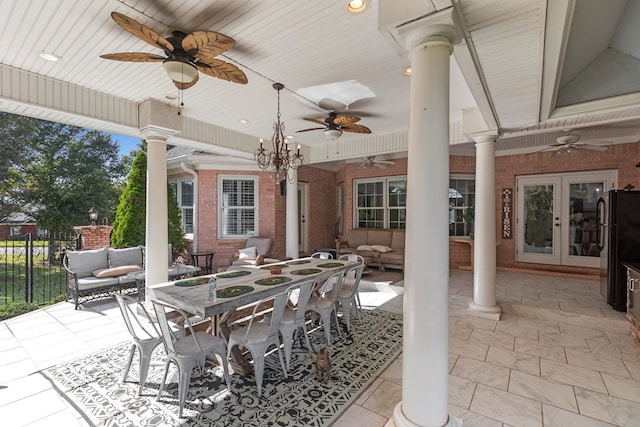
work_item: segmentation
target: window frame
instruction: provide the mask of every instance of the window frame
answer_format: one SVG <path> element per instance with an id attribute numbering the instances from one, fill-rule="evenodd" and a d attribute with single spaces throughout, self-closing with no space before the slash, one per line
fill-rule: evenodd
<path id="1" fill-rule="evenodd" d="M 184 178 L 180 178 L 169 180 L 169 185 L 173 186 L 177 203 L 180 210 L 181 218 L 181 224 L 184 231 L 184 236 L 187 238 L 193 238 L 193 236 L 196 224 L 193 223 L 196 206 L 195 193 L 195 180 L 189 176 Z M 185 182 L 191 182 L 192 195 L 191 193 L 192 205 L 183 205 L 182 202 L 182 184 Z M 185 211 L 191 209 L 191 218 L 192 222 L 191 227 L 191 232 L 187 232 L 187 228 Z"/>
<path id="2" fill-rule="evenodd" d="M 259 177 L 255 175 L 218 175 L 218 205 L 217 209 L 218 239 L 245 239 L 252 236 L 259 236 Z M 230 180 L 235 182 L 240 181 L 253 181 L 253 197 L 254 201 L 253 205 L 254 215 L 254 228 L 253 233 L 241 234 L 228 234 L 224 233 L 225 227 L 224 223 L 225 219 L 224 211 L 229 208 L 224 205 L 223 198 L 223 183 Z M 239 207 L 231 208 L 232 209 L 240 209 Z M 242 209 L 247 209 L 247 207 L 242 207 Z"/>
<path id="3" fill-rule="evenodd" d="M 407 175 L 394 175 L 392 176 L 386 176 L 369 178 L 355 179 L 353 181 L 353 215 L 352 226 L 354 229 L 359 228 L 359 211 L 367 208 L 359 208 L 358 203 L 359 196 L 358 189 L 358 184 L 377 183 L 383 183 L 383 189 L 382 195 L 383 199 L 383 206 L 373 208 L 382 211 L 383 218 L 382 222 L 384 226 L 380 229 L 390 229 L 390 216 L 391 210 L 405 210 L 405 220 L 401 222 L 405 227 L 396 229 L 406 229 L 406 207 L 389 206 L 389 198 L 390 194 L 389 187 L 389 183 L 393 181 L 407 181 Z"/>
<path id="4" fill-rule="evenodd" d="M 470 205 L 454 206 L 449 205 L 449 213 L 452 209 L 461 211 L 461 217 L 464 217 L 466 210 L 470 207 L 475 207 L 475 198 L 477 193 L 475 189 L 476 178 L 474 174 L 450 174 L 449 179 L 449 190 L 453 189 L 452 188 L 451 183 L 452 180 L 457 180 L 474 181 L 474 188 L 473 199 L 474 203 Z M 473 233 L 474 225 L 467 223 L 463 221 L 459 222 L 454 220 L 453 224 L 463 223 L 464 234 L 459 234 L 451 233 L 451 226 L 452 222 L 449 222 L 450 232 L 449 237 L 452 238 L 471 237 L 471 233 Z M 469 193 L 461 194 L 463 198 L 467 197 Z M 451 221 L 451 212 L 449 217 Z M 456 217 L 454 214 L 454 218 Z M 456 228 L 454 225 L 454 229 Z"/>

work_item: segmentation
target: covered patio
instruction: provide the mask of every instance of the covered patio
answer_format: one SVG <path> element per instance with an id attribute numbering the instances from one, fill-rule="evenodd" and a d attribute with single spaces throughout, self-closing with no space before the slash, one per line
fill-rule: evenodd
<path id="1" fill-rule="evenodd" d="M 496 402 L 510 402 L 544 426 L 583 414 L 596 426 L 601 421 L 620 426 L 635 422 L 623 414 L 637 411 L 637 402 L 628 392 L 610 393 L 616 381 L 623 390 L 637 390 L 637 350 L 624 330 L 621 317 L 602 306 L 602 292 L 593 281 L 497 273 L 497 265 L 595 276 L 598 256 L 571 254 L 570 198 L 566 193 L 555 212 L 556 226 L 536 233 L 533 256 L 526 252 L 532 246 L 523 227 L 505 235 L 502 192 L 524 186 L 528 177 L 554 179 L 555 189 L 579 174 L 589 183 L 596 172 L 599 190 L 640 186 L 635 164 L 640 158 L 640 101 L 637 75 L 640 1 L 517 0 L 498 3 L 492 0 L 366 1 L 362 13 L 350 13 L 344 1 L 306 3 L 245 0 L 182 3 L 129 0 L 48 2 L 0 0 L 0 29 L 0 100 L 0 110 L 146 139 L 148 146 L 146 284 L 166 282 L 167 144 L 186 147 L 216 158 L 211 164 L 177 161 L 172 165 L 176 180 L 190 175 L 213 194 L 229 175 L 257 183 L 256 225 L 274 236 L 280 255 L 298 256 L 301 216 L 297 184 L 324 183 L 319 192 L 309 191 L 310 221 L 320 230 L 308 243 L 310 249 L 331 245 L 336 226 L 342 221 L 344 235 L 361 226 L 360 217 L 372 214 L 358 206 L 358 187 L 376 179 L 405 181 L 406 200 L 394 212 L 384 203 L 382 219 L 374 226 L 406 228 L 406 246 L 402 397 L 394 399 L 395 410 L 380 415 L 396 426 L 453 425 L 482 416 L 503 424 L 528 425 Z M 499 329 L 514 327 L 509 351 L 518 352 L 518 339 L 535 338 L 563 346 L 563 370 L 592 374 L 604 384 L 597 390 L 583 391 L 584 382 L 563 377 L 538 344 L 538 377 L 547 382 L 568 382 L 574 401 L 566 405 L 516 383 L 487 384 L 465 370 L 478 366 L 468 345 L 451 361 L 452 346 L 460 339 L 483 342 L 481 362 L 486 364 Z M 174 84 L 161 64 L 170 50 L 134 24 L 127 30 L 111 18 L 114 11 L 168 38 L 172 31 L 216 31 L 233 39 L 215 58 L 243 72 L 247 79 L 215 78 L 200 70 L 200 79 Z M 283 186 L 271 179 L 274 171 L 262 171 L 253 158 L 261 137 L 270 145 L 276 107 L 305 160 Z M 194 196 L 204 213 L 194 217 L 194 251 L 214 251 L 218 245 L 240 246 L 236 233 L 223 231 L 216 199 L 201 191 Z M 474 206 L 474 275 L 449 269 L 459 253 L 451 248 L 452 237 L 469 237 L 457 215 Z M 531 297 L 562 312 L 568 304 L 579 313 L 539 318 L 540 309 L 515 313 L 508 302 L 513 295 L 522 302 Z M 324 131 L 331 113 L 355 117 L 373 133 Z M 473 200 L 462 206 L 451 206 L 451 180 L 465 181 Z M 466 391 L 466 382 L 450 382 L 455 372 L 476 383 L 474 397 L 455 409 L 456 394 Z M 99 56 L 136 51 L 151 62 L 110 61 Z M 588 332 L 569 320 L 582 319 L 585 302 L 574 294 L 587 295 L 588 315 L 597 319 Z M 353 173 L 361 164 L 377 160 L 396 162 L 385 171 L 376 167 Z M 105 316 L 87 310 L 77 314 L 99 324 Z M 497 364 L 511 373 L 514 354 Z M 590 356 L 585 358 L 565 348 L 573 343 Z M 34 315 L 57 326 L 47 311 Z M 597 368 L 618 377 L 608 383 Z M 460 300 L 457 278 L 464 277 L 464 291 Z M 284 83 L 280 99 L 274 90 L 274 83 Z M 514 204 L 515 215 L 524 215 L 524 207 Z M 309 119 L 322 126 L 309 132 Z M 564 334 L 573 337 L 564 342 L 553 341 Z M 451 298 L 464 303 L 448 309 Z M 80 344 L 85 351 L 96 343 Z M 17 407 L 19 400 L 1 408 Z"/>

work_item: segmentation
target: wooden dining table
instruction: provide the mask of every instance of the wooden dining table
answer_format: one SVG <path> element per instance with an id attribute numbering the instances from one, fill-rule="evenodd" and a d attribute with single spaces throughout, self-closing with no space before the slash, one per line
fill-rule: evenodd
<path id="1" fill-rule="evenodd" d="M 260 266 L 234 270 L 152 285 L 148 287 L 149 298 L 168 303 L 188 312 L 206 319 L 211 319 L 213 333 L 219 333 L 226 342 L 231 331 L 227 322 L 236 310 L 277 294 L 294 285 L 311 280 L 322 280 L 339 271 L 345 270 L 357 264 L 356 262 L 311 258 L 302 258 Z M 236 347 L 232 351 L 232 362 L 235 371 L 245 375 L 252 369 Z M 217 298 L 211 302 L 209 298 L 208 282 L 211 277 L 215 277 L 217 284 Z M 269 269 L 274 266 L 280 266 L 283 270 L 278 274 L 272 274 Z"/>

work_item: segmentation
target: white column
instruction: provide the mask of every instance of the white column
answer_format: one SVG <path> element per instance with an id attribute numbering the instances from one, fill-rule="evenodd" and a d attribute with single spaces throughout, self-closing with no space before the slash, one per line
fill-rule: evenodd
<path id="1" fill-rule="evenodd" d="M 496 304 L 496 214 L 495 161 L 495 142 L 498 135 L 490 134 L 474 138 L 476 142 L 476 191 L 474 229 L 474 300 L 469 307 L 480 316 L 499 320 L 501 310 Z"/>
<path id="2" fill-rule="evenodd" d="M 460 425 L 458 420 L 448 415 L 448 293 L 449 271 L 448 201 L 449 175 L 449 89 L 450 57 L 455 28 L 441 24 L 432 29 L 427 23 L 404 35 L 410 54 L 412 72 L 410 94 L 410 113 L 408 151 L 407 214 L 405 252 L 406 256 L 404 306 L 403 375 L 402 400 L 396 407 L 388 426 L 451 426 Z"/>
<path id="3" fill-rule="evenodd" d="M 147 146 L 146 221 L 145 256 L 145 266 L 146 296 L 149 301 L 149 295 L 148 286 L 168 281 L 168 219 L 166 146 L 167 136 L 161 133 L 148 130 L 145 134 Z"/>
<path id="4" fill-rule="evenodd" d="M 286 257 L 298 258 L 299 252 L 299 232 L 298 223 L 299 217 L 298 202 L 298 177 L 297 168 L 293 168 L 288 173 L 286 188 Z"/>

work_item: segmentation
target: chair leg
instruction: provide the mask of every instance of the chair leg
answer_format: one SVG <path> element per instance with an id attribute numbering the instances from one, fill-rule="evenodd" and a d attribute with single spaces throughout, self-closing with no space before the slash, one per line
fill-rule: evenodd
<path id="1" fill-rule="evenodd" d="M 172 360 L 168 359 L 165 363 L 165 365 L 162 379 L 160 383 L 158 392 L 156 400 L 159 400 L 164 390 L 168 374 L 169 366 Z"/>
<path id="2" fill-rule="evenodd" d="M 300 327 L 303 329 L 305 341 L 306 341 L 307 349 L 310 351 L 308 352 L 313 352 L 313 350 L 310 343 L 308 335 L 308 332 L 306 328 L 306 324 L 304 324 Z"/>
<path id="3" fill-rule="evenodd" d="M 329 313 L 329 315 L 327 319 L 322 319 L 323 323 L 325 335 L 327 341 L 327 345 L 330 345 L 330 340 L 331 330 L 330 332 L 331 327 L 330 322 L 331 324 L 331 313 Z"/>
<path id="4" fill-rule="evenodd" d="M 285 332 L 281 330 L 283 340 L 283 344 L 285 356 L 287 371 L 290 367 L 290 362 L 292 350 L 292 345 L 296 335 L 295 330 L 292 335 L 290 329 Z"/>
<path id="5" fill-rule="evenodd" d="M 122 381 L 125 382 L 128 376 L 129 371 L 131 366 L 135 351 L 136 345 L 137 344 L 133 343 L 132 342 L 129 354 L 129 359 L 126 367 L 125 370 Z"/>
<path id="6" fill-rule="evenodd" d="M 258 396 L 261 397 L 262 391 L 262 387 L 264 371 L 264 353 L 257 350 L 253 360 L 254 368 L 254 374 L 256 379 L 256 383 L 258 392 Z"/>
<path id="7" fill-rule="evenodd" d="M 140 383 L 139 384 L 139 395 L 142 395 L 142 390 L 147 378 L 149 368 L 153 351 L 155 347 L 149 346 L 145 348 L 140 348 L 139 379 Z"/>
<path id="8" fill-rule="evenodd" d="M 179 409 L 179 418 L 182 418 L 182 414 L 185 401 L 190 381 L 191 376 L 191 372 L 193 368 L 193 361 L 189 361 L 183 365 L 178 364 L 179 384 L 178 383 Z"/>
<path id="9" fill-rule="evenodd" d="M 277 345 L 277 349 L 279 357 L 282 370 L 283 370 L 285 380 L 287 377 L 287 369 L 286 369 L 282 355 L 282 353 L 279 345 Z"/>

